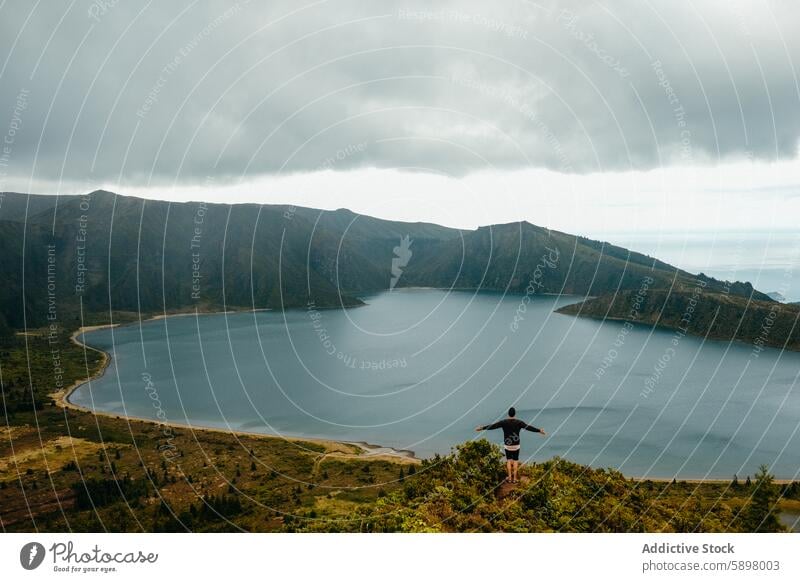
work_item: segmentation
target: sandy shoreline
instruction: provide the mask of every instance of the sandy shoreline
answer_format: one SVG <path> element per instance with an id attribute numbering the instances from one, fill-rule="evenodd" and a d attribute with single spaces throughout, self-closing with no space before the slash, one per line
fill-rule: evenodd
<path id="1" fill-rule="evenodd" d="M 130 420 L 148 423 L 158 426 L 166 426 L 177 429 L 187 429 L 192 431 L 281 440 L 294 443 L 305 442 L 319 443 L 329 448 L 345 445 L 358 447 L 364 454 L 359 456 L 364 458 L 398 460 L 411 463 L 420 463 L 413 451 L 396 449 L 359 441 L 338 441 L 313 437 L 307 437 L 272 435 L 257 432 L 209 427 L 170 422 L 162 422 L 153 419 L 94 410 L 71 402 L 69 398 L 79 387 L 96 380 L 104 375 L 112 359 L 108 352 L 90 346 L 77 339 L 81 335 L 92 331 L 136 324 L 137 322 L 122 324 L 109 324 L 81 327 L 70 335 L 70 341 L 85 349 L 100 353 L 103 359 L 100 369 L 89 377 L 77 380 L 70 385 L 49 394 L 57 406 L 108 418 Z M 171 314 L 159 314 L 141 322 L 162 320 L 171 317 L 195 315 L 194 312 Z M 228 313 L 244 313 L 241 311 L 204 312 L 202 315 L 210 315 Z M 243 312 L 268 311 L 267 309 L 256 309 Z"/>

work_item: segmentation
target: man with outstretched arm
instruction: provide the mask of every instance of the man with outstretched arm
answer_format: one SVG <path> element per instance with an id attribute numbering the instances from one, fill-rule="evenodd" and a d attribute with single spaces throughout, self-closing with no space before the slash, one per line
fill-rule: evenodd
<path id="1" fill-rule="evenodd" d="M 507 481 L 515 484 L 518 480 L 518 474 L 520 443 L 520 431 L 524 429 L 533 432 L 537 432 L 543 435 L 546 435 L 545 431 L 539 428 L 534 427 L 522 421 L 515 418 L 516 412 L 514 407 L 511 407 L 508 412 L 509 417 L 489 425 L 476 427 L 476 431 L 491 430 L 502 428 L 504 435 L 504 446 L 506 458 L 506 465 L 508 476 Z"/>

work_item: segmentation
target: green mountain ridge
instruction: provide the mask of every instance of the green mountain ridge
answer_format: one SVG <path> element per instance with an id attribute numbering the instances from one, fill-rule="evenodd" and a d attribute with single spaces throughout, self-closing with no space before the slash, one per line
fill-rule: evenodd
<path id="1" fill-rule="evenodd" d="M 678 298 L 702 280 L 707 292 L 774 304 L 770 298 L 747 283 L 730 283 L 686 272 L 657 259 L 617 246 L 521 222 L 460 230 L 423 222 L 406 223 L 359 215 L 346 209 L 327 211 L 284 205 L 234 204 L 153 201 L 99 190 L 85 195 L 54 196 L 5 193 L 0 202 L 0 242 L 5 250 L 0 261 L 7 283 L 0 290 L 0 329 L 45 326 L 49 315 L 66 328 L 78 327 L 81 315 L 119 312 L 160 313 L 193 310 L 269 308 L 344 307 L 362 305 L 361 296 L 391 287 L 471 288 L 524 294 L 545 293 L 570 294 L 586 297 L 624 296 L 646 285 Z M 561 312 L 596 316 L 599 312 L 585 303 L 586 310 Z M 405 258 L 399 246 L 405 236 L 410 242 Z M 661 318 L 660 324 L 669 325 L 670 318 Z"/>

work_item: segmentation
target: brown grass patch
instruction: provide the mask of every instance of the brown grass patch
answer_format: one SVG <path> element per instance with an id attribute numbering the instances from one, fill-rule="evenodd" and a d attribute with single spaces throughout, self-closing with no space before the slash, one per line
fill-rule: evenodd
<path id="1" fill-rule="evenodd" d="M 18 472 L 23 474 L 29 469 L 36 472 L 43 471 L 57 471 L 71 461 L 79 462 L 86 457 L 94 454 L 102 448 L 102 444 L 83 439 L 67 436 L 61 436 L 45 442 L 42 446 L 28 446 L 22 449 L 17 449 L 14 454 L 0 458 L 0 480 L 7 480 L 16 478 Z"/>

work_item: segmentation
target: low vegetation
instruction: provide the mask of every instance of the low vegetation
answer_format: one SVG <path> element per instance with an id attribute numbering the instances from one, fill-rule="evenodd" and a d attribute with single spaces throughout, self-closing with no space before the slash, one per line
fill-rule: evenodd
<path id="1" fill-rule="evenodd" d="M 593 469 L 558 458 L 524 467 L 520 484 L 513 487 L 503 483 L 504 470 L 499 448 L 483 440 L 461 445 L 449 456 L 426 460 L 411 478 L 406 478 L 404 485 L 370 505 L 358 509 L 358 518 L 343 522 L 321 520 L 305 524 L 303 531 L 423 532 L 660 532 L 784 531 L 777 518 L 778 499 L 789 495 L 797 499 L 797 484 L 779 489 L 764 467 L 750 484 L 704 483 L 634 481 L 613 470 Z"/>

